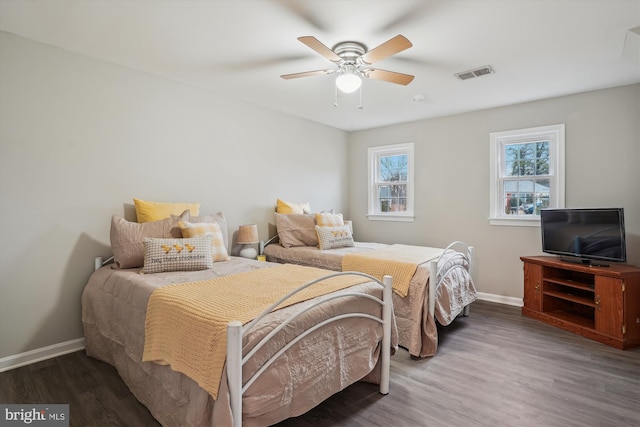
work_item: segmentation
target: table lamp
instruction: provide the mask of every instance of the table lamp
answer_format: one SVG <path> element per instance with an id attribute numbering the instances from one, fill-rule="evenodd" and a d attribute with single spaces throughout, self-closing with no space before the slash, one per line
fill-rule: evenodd
<path id="1" fill-rule="evenodd" d="M 247 225 L 241 225 L 239 228 L 237 238 L 237 243 L 243 245 L 243 247 L 239 252 L 239 256 L 252 259 L 256 259 L 257 253 L 256 249 L 249 245 L 255 244 L 259 242 L 258 230 L 256 224 L 249 224 Z"/>

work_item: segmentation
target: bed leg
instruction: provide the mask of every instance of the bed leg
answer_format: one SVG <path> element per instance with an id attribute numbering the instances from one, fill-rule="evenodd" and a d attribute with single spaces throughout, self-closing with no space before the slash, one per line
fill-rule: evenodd
<path id="1" fill-rule="evenodd" d="M 242 421 L 242 323 L 238 321 L 233 321 L 228 323 L 227 330 L 227 376 L 231 410 L 232 413 L 233 427 L 241 427 Z"/>
<path id="2" fill-rule="evenodd" d="M 381 370 L 380 393 L 384 395 L 389 394 L 390 370 L 391 333 L 392 307 L 392 277 L 386 274 L 383 278 L 384 287 L 383 292 L 383 301 L 384 301 L 382 317 L 383 321 L 383 335 L 381 353 Z"/>
<path id="3" fill-rule="evenodd" d="M 470 304 L 469 304 L 465 306 L 463 310 L 463 315 L 464 317 L 468 317 L 469 316 L 470 308 Z"/>

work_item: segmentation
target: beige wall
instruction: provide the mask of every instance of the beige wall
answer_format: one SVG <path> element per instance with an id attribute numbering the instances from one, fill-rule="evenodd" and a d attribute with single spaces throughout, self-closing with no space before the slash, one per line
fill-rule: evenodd
<path id="1" fill-rule="evenodd" d="M 462 240 L 476 247 L 475 277 L 480 292 L 515 298 L 522 298 L 522 265 L 519 256 L 541 254 L 540 227 L 489 226 L 489 132 L 566 123 L 566 207 L 625 207 L 628 262 L 640 266 L 640 113 L 640 85 L 633 85 L 452 116 L 351 133 L 349 139 L 350 174 L 349 179 L 350 202 L 349 210 L 358 239 L 440 246 L 454 240 Z M 416 171 L 416 218 L 414 223 L 367 221 L 367 147 L 415 141 Z"/>
<path id="2" fill-rule="evenodd" d="M 0 358 L 83 337 L 80 318 L 80 295 L 93 267 L 93 256 L 109 254 L 110 215 L 123 213 L 133 197 L 164 201 L 201 201 L 204 214 L 224 210 L 232 234 L 241 223 L 258 223 L 261 236 L 266 239 L 268 224 L 272 222 L 276 198 L 310 202 L 313 208 L 344 210 L 346 202 L 347 158 L 347 133 L 325 126 L 243 103 L 184 85 L 115 65 L 83 57 L 5 33 L 0 33 Z M 310 155 L 318 146 L 322 155 Z"/>

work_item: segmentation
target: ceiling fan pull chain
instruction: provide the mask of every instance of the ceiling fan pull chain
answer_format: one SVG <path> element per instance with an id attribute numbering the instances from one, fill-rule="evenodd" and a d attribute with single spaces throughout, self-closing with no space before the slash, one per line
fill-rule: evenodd
<path id="1" fill-rule="evenodd" d="M 338 100 L 338 89 L 336 84 L 335 87 L 335 96 L 334 107 L 339 107 Z"/>
<path id="2" fill-rule="evenodd" d="M 359 91 L 359 104 L 358 109 L 363 109 L 362 100 L 362 86 L 360 86 Z"/>

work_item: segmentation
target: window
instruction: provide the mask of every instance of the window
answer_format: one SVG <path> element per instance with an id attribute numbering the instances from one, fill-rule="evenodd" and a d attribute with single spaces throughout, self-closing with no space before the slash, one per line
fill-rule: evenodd
<path id="1" fill-rule="evenodd" d="M 368 148 L 369 180 L 368 215 L 369 220 L 413 221 L 414 215 L 414 143 L 409 143 L 384 146 L 372 147 Z"/>
<path id="2" fill-rule="evenodd" d="M 514 225 L 539 226 L 540 210 L 546 208 L 564 208 L 564 124 L 560 124 L 533 128 L 494 133 L 490 133 L 490 165 L 491 171 L 490 194 L 490 224 L 495 225 Z"/>

